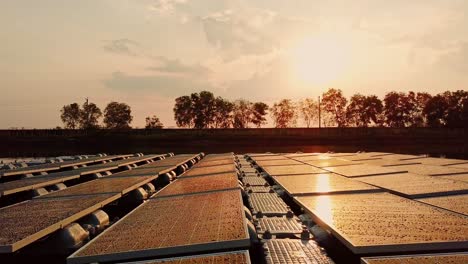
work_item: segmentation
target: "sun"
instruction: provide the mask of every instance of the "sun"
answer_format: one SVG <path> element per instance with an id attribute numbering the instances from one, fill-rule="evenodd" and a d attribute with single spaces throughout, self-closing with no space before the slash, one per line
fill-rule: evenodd
<path id="1" fill-rule="evenodd" d="M 304 38 L 291 48 L 289 54 L 291 69 L 296 78 L 308 85 L 312 84 L 319 85 L 326 85 L 339 78 L 340 78 L 345 71 L 349 60 L 349 51 L 344 41 L 330 37 L 322 36 L 312 37 Z"/>

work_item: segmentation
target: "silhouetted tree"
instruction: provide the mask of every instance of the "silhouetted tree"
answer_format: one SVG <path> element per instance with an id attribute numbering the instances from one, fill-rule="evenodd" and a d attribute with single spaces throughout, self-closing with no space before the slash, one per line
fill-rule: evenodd
<path id="1" fill-rule="evenodd" d="M 303 119 L 306 124 L 307 128 L 309 128 L 312 122 L 316 121 L 318 118 L 318 103 L 314 100 L 311 98 L 307 98 L 305 99 L 300 101 L 299 104 L 299 110 L 301 115 Z"/>
<path id="2" fill-rule="evenodd" d="M 397 93 L 398 92 L 391 92 L 386 94 L 384 101 L 385 107 L 384 105 L 385 122 L 387 126 L 392 127 L 405 127 L 411 125 L 413 108 L 412 103 L 407 95 L 401 92 Z"/>
<path id="3" fill-rule="evenodd" d="M 322 95 L 322 101 L 323 109 L 328 112 L 334 116 L 334 120 L 338 127 L 342 127 L 346 126 L 346 111 L 347 99 L 343 95 L 341 90 L 339 89 L 330 88 L 327 92 Z"/>
<path id="4" fill-rule="evenodd" d="M 262 102 L 257 102 L 252 105 L 252 115 L 251 122 L 258 128 L 262 127 L 261 126 L 261 125 L 266 124 L 266 120 L 265 116 L 267 115 L 268 105 Z"/>
<path id="5" fill-rule="evenodd" d="M 215 98 L 213 93 L 207 91 L 203 91 L 199 93 L 192 93 L 191 96 L 192 106 L 194 117 L 194 127 L 198 129 L 209 128 L 211 127 L 214 121 L 216 108 L 215 105 Z"/>
<path id="6" fill-rule="evenodd" d="M 276 127 L 278 128 L 282 128 L 293 127 L 296 125 L 297 121 L 297 111 L 296 107 L 293 102 L 289 99 L 284 99 L 279 102 L 274 104 L 271 108 L 270 111 L 274 122 Z"/>
<path id="7" fill-rule="evenodd" d="M 133 118 L 131 114 L 131 110 L 130 106 L 124 103 L 114 102 L 110 102 L 106 107 L 104 111 L 104 123 L 106 126 L 106 128 L 113 129 L 126 129 L 130 128 L 130 123 L 132 122 Z"/>
<path id="8" fill-rule="evenodd" d="M 145 121 L 146 121 L 145 129 L 162 129 L 164 127 L 162 122 L 160 120 L 156 115 L 151 116 L 153 117 L 146 117 Z"/>
<path id="9" fill-rule="evenodd" d="M 87 101 L 83 104 L 81 112 L 80 113 L 80 128 L 85 129 L 94 129 L 99 128 L 98 120 L 102 115 L 102 113 L 100 109 L 94 103 L 90 103 Z"/>
<path id="10" fill-rule="evenodd" d="M 410 113 L 410 117 L 409 124 L 407 125 L 414 127 L 423 127 L 427 125 L 427 121 L 423 113 L 424 108 L 427 103 L 431 98 L 432 97 L 430 94 L 423 92 L 413 93 L 415 92 L 410 91 L 407 96 L 409 101 L 412 106 Z"/>
<path id="11" fill-rule="evenodd" d="M 446 122 L 447 127 L 455 128 L 468 127 L 468 91 L 459 90 L 454 92 L 446 92 L 448 99 L 448 106 Z"/>
<path id="12" fill-rule="evenodd" d="M 61 119 L 64 124 L 65 128 L 71 129 L 75 129 L 78 128 L 80 121 L 80 106 L 76 103 L 71 103 L 73 104 L 63 106 L 61 110 Z"/>
<path id="13" fill-rule="evenodd" d="M 215 100 L 215 106 L 214 117 L 213 126 L 216 128 L 228 128 L 232 126 L 233 122 L 233 114 L 234 104 L 218 96 Z"/>
<path id="14" fill-rule="evenodd" d="M 448 99 L 450 95 L 450 92 L 442 93 L 429 99 L 425 105 L 423 110 L 423 114 L 427 120 L 428 127 L 442 127 L 446 125 L 447 121 L 447 114 L 449 106 Z"/>
<path id="15" fill-rule="evenodd" d="M 192 100 L 190 96 L 182 96 L 175 99 L 175 105 L 173 109 L 174 113 L 175 120 L 178 127 L 183 127 L 190 128 L 194 127 L 194 118 L 195 120 L 192 102 Z"/>
<path id="16" fill-rule="evenodd" d="M 360 94 L 356 94 L 351 97 L 350 102 L 346 109 L 346 116 L 348 120 L 348 123 L 358 127 L 368 127 L 372 122 L 377 125 L 381 123 L 380 117 L 383 110 L 383 106 L 382 102 L 378 97 L 374 95 L 370 96 L 364 96 Z"/>
<path id="17" fill-rule="evenodd" d="M 247 128 L 252 120 L 252 103 L 248 101 L 243 99 L 239 99 L 234 102 L 233 127 L 236 128 Z"/>

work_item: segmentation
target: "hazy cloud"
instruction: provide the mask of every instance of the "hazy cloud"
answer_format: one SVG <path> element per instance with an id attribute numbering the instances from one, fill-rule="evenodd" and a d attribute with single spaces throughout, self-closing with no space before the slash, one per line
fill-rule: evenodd
<path id="1" fill-rule="evenodd" d="M 457 48 L 440 56 L 440 57 L 436 65 L 439 66 L 444 67 L 445 69 L 457 71 L 459 73 L 468 74 L 468 42 L 461 42 Z"/>
<path id="2" fill-rule="evenodd" d="M 153 3 L 154 4 L 149 5 L 148 9 L 159 13 L 172 13 L 176 9 L 177 5 L 183 4 L 187 2 L 187 0 L 158 0 Z"/>
<path id="3" fill-rule="evenodd" d="M 139 45 L 139 43 L 135 41 L 129 39 L 123 38 L 124 39 L 119 39 L 107 41 L 105 41 L 105 45 L 102 47 L 108 52 L 114 53 L 116 54 L 132 56 L 137 56 L 137 54 L 135 50 Z"/>
<path id="4" fill-rule="evenodd" d="M 153 57 L 156 65 L 148 67 L 147 70 L 154 71 L 163 74 L 193 75 L 198 77 L 205 76 L 211 73 L 211 70 L 199 64 L 193 65 L 188 65 L 183 63 L 177 59 L 170 59 L 163 56 L 159 56 L 157 57 Z"/>

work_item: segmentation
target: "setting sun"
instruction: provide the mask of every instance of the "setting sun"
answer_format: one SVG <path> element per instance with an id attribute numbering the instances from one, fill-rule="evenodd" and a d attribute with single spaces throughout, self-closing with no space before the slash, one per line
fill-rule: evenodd
<path id="1" fill-rule="evenodd" d="M 299 80 L 308 84 L 325 85 L 341 76 L 346 69 L 349 59 L 349 49 L 345 42 L 340 40 L 325 36 L 317 36 L 302 39 L 293 47 L 291 49 L 289 54 L 292 72 Z"/>

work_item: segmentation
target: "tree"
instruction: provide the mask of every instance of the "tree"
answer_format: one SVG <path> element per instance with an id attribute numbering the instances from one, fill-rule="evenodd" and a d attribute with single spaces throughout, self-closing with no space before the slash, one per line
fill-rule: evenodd
<path id="1" fill-rule="evenodd" d="M 177 125 L 179 127 L 183 127 L 192 128 L 194 125 L 194 115 L 192 103 L 192 100 L 190 96 L 182 96 L 175 99 L 175 105 L 173 109 L 174 113 L 174 117 Z"/>
<path id="2" fill-rule="evenodd" d="M 153 117 L 146 117 L 146 123 L 145 128 L 148 129 L 162 129 L 164 127 L 162 122 L 160 120 L 156 115 L 151 116 Z"/>
<path id="3" fill-rule="evenodd" d="M 252 103 L 248 101 L 243 99 L 239 99 L 234 102 L 234 106 L 233 125 L 234 128 L 248 128 L 249 124 L 252 120 L 252 108 L 253 104 Z"/>
<path id="4" fill-rule="evenodd" d="M 72 129 L 77 129 L 80 122 L 80 106 L 76 103 L 71 103 L 73 104 L 63 106 L 61 110 L 61 119 L 65 126 L 65 128 Z"/>
<path id="5" fill-rule="evenodd" d="M 284 99 L 279 102 L 274 104 L 271 108 L 270 111 L 275 124 L 277 128 L 283 128 L 292 127 L 296 125 L 297 121 L 297 111 L 296 107 L 293 102 L 289 99 Z"/>
<path id="6" fill-rule="evenodd" d="M 299 110 L 301 114 L 301 115 L 305 122 L 308 129 L 310 127 L 311 123 L 318 119 L 318 103 L 314 100 L 311 98 L 307 98 L 305 99 L 300 101 L 299 104 Z"/>
<path id="7" fill-rule="evenodd" d="M 448 97 L 450 96 L 450 92 L 445 92 L 447 93 L 439 94 L 429 99 L 424 107 L 423 111 L 423 115 L 426 117 L 427 123 L 429 127 L 442 127 L 446 125 L 447 119 L 447 114 L 449 106 Z"/>
<path id="8" fill-rule="evenodd" d="M 102 113 L 100 109 L 93 103 L 89 103 L 88 100 L 83 104 L 82 109 L 80 112 L 80 127 L 83 129 L 94 129 L 99 128 L 98 121 L 98 120 L 102 115 Z"/>
<path id="9" fill-rule="evenodd" d="M 252 105 L 252 115 L 251 122 L 258 128 L 262 127 L 261 126 L 261 125 L 266 124 L 266 120 L 265 116 L 267 115 L 268 105 L 262 102 L 257 102 Z"/>
<path id="10" fill-rule="evenodd" d="M 215 109 L 213 122 L 213 126 L 216 128 L 230 128 L 233 123 L 233 114 L 234 104 L 226 100 L 221 97 L 217 97 L 215 100 Z"/>
<path id="11" fill-rule="evenodd" d="M 385 107 L 384 105 L 385 123 L 390 127 L 405 127 L 411 125 L 413 108 L 412 102 L 408 99 L 410 98 L 403 93 L 391 92 L 386 94 L 384 101 Z"/>
<path id="12" fill-rule="evenodd" d="M 346 116 L 349 123 L 358 127 L 368 127 L 372 123 L 379 125 L 381 122 L 381 114 L 383 110 L 383 106 L 382 102 L 378 97 L 374 95 L 368 96 L 364 96 L 360 94 L 356 94 L 351 97 L 350 102 L 346 109 Z"/>
<path id="13" fill-rule="evenodd" d="M 130 106 L 124 103 L 112 102 L 105 107 L 104 113 L 104 121 L 106 128 L 113 129 L 126 129 L 130 128 L 130 123 L 132 122 L 133 118 L 131 114 L 131 110 Z"/>
<path id="14" fill-rule="evenodd" d="M 446 121 L 446 127 L 457 128 L 468 127 L 468 91 L 459 90 L 454 92 L 446 92 L 448 104 L 447 114 Z"/>
<path id="15" fill-rule="evenodd" d="M 336 89 L 330 88 L 327 92 L 322 95 L 322 101 L 323 109 L 333 115 L 335 121 L 338 127 L 342 127 L 346 126 L 346 111 L 347 99 L 343 95 L 341 89 Z"/>
<path id="16" fill-rule="evenodd" d="M 421 92 L 415 93 L 411 91 L 408 94 L 408 99 L 410 102 L 412 106 L 410 113 L 410 117 L 409 126 L 416 127 L 422 127 L 427 125 L 427 121 L 423 113 L 424 108 L 427 103 L 431 98 L 432 97 L 429 93 Z"/>
<path id="17" fill-rule="evenodd" d="M 209 128 L 213 125 L 214 120 L 215 116 L 215 98 L 213 93 L 207 91 L 203 91 L 199 93 L 192 93 L 190 97 L 192 102 L 192 109 L 194 116 L 194 127 L 198 129 Z"/>

